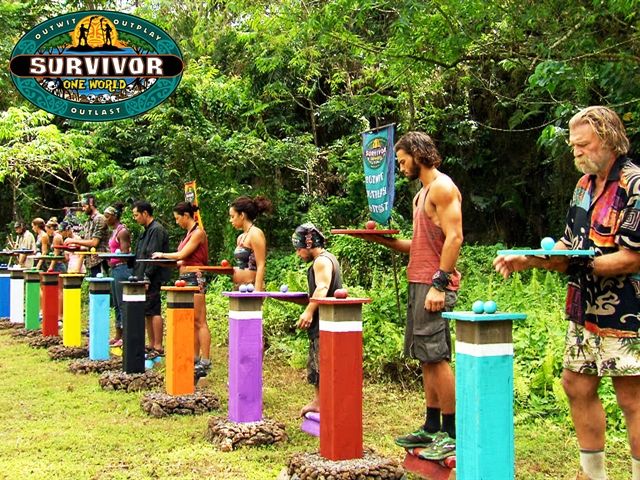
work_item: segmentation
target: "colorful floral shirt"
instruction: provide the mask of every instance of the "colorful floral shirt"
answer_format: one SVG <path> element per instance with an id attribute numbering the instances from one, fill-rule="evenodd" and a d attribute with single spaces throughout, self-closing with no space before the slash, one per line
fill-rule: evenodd
<path id="1" fill-rule="evenodd" d="M 601 195 L 595 199 L 591 198 L 595 187 L 595 175 L 585 175 L 579 180 L 574 192 L 568 213 L 564 236 L 561 240 L 568 249 L 583 249 L 594 248 L 597 256 L 617 252 L 621 247 L 640 252 L 640 169 L 625 157 L 619 157 L 613 167 Z M 621 275 L 613 277 L 602 277 L 589 274 L 571 277 L 569 281 L 566 303 L 566 313 L 568 319 L 601 336 L 612 337 L 640 337 L 640 275 Z"/>

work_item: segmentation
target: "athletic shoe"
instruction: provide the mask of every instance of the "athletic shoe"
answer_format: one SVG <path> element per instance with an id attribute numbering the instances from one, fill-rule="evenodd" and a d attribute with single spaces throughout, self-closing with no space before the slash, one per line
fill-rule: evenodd
<path id="1" fill-rule="evenodd" d="M 438 432 L 432 433 L 427 432 L 422 427 L 417 430 L 407 435 L 398 437 L 394 440 L 397 445 L 404 448 L 423 447 L 430 445 L 433 441 Z"/>
<path id="2" fill-rule="evenodd" d="M 418 456 L 423 459 L 430 460 L 442 460 L 447 457 L 455 455 L 456 444 L 456 440 L 449 437 L 449 435 L 445 432 L 437 432 L 434 437 L 431 443 L 421 450 Z"/>
<path id="3" fill-rule="evenodd" d="M 206 377 L 209 372 L 211 368 L 211 360 L 200 359 L 195 363 L 194 370 L 194 374 L 196 378 Z"/>

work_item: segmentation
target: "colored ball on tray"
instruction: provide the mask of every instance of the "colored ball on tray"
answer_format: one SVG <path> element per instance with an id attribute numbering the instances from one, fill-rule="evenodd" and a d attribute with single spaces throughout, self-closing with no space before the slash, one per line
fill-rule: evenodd
<path id="1" fill-rule="evenodd" d="M 90 251 L 91 253 L 95 253 L 96 252 L 96 248 L 95 247 L 91 247 Z"/>
<path id="2" fill-rule="evenodd" d="M 497 310 L 497 306 L 496 302 L 492 300 L 487 300 L 489 301 L 484 302 L 483 309 L 484 309 L 484 313 L 488 314 L 492 314 L 496 312 Z"/>
<path id="3" fill-rule="evenodd" d="M 345 289 L 336 289 L 334 293 L 334 297 L 340 299 L 348 298 L 347 297 L 348 295 L 348 291 Z"/>
<path id="4" fill-rule="evenodd" d="M 103 278 L 104 276 L 105 275 L 101 272 L 99 272 L 96 274 L 96 278 Z"/>
<path id="5" fill-rule="evenodd" d="M 552 250 L 555 245 L 555 242 L 553 238 L 549 237 L 546 237 L 541 240 L 540 244 L 543 250 Z"/>
<path id="6" fill-rule="evenodd" d="M 121 250 L 122 249 L 116 249 L 114 253 L 116 254 L 120 254 L 122 253 Z"/>
<path id="7" fill-rule="evenodd" d="M 376 229 L 377 224 L 376 223 L 374 220 L 370 220 L 366 222 L 366 229 L 370 229 L 371 230 Z"/>
<path id="8" fill-rule="evenodd" d="M 225 259 L 224 259 L 220 262 L 220 266 L 225 267 L 229 267 L 230 265 L 229 261 Z"/>
<path id="9" fill-rule="evenodd" d="M 246 293 L 247 291 L 247 285 L 245 284 L 241 284 L 239 287 L 239 291 L 242 293 Z"/>
<path id="10" fill-rule="evenodd" d="M 138 280 L 138 278 L 137 277 L 132 275 L 128 277 L 128 281 L 133 282 L 137 282 Z"/>
<path id="11" fill-rule="evenodd" d="M 280 292 L 284 293 L 288 292 L 288 285 L 284 284 L 282 284 L 279 289 L 280 291 Z"/>
<path id="12" fill-rule="evenodd" d="M 472 305 L 472 311 L 477 314 L 481 314 L 484 313 L 484 302 L 481 300 L 476 300 Z"/>
<path id="13" fill-rule="evenodd" d="M 246 285 L 246 291 L 250 293 L 254 291 L 255 289 L 254 285 L 251 283 L 250 283 Z"/>
<path id="14" fill-rule="evenodd" d="M 184 280 L 177 280 L 174 285 L 177 287 L 185 287 L 186 285 L 186 281 Z"/>

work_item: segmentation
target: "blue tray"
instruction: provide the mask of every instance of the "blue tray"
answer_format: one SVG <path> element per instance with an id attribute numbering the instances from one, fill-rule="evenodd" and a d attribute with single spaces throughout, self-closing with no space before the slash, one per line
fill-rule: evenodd
<path id="1" fill-rule="evenodd" d="M 524 313 L 519 313 L 497 312 L 493 314 L 477 314 L 471 311 L 455 311 L 451 312 L 443 312 L 441 317 L 453 320 L 472 321 L 476 322 L 489 321 L 514 320 L 524 320 L 528 316 Z"/>
<path id="2" fill-rule="evenodd" d="M 500 250 L 496 253 L 499 255 L 517 255 L 540 256 L 595 256 L 595 252 L 593 249 L 581 250 L 556 250 L 534 249 L 513 249 L 509 250 Z"/>

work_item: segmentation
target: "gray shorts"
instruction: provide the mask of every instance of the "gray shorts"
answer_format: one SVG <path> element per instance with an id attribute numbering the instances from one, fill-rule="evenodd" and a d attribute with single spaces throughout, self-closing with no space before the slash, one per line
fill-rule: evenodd
<path id="1" fill-rule="evenodd" d="M 311 338 L 310 336 L 309 341 L 309 348 L 307 362 L 307 382 L 319 388 L 319 374 L 320 376 L 319 367 L 319 337 Z"/>
<path id="2" fill-rule="evenodd" d="M 427 293 L 431 286 L 426 284 L 409 283 L 407 321 L 405 332 L 404 355 L 416 359 L 422 363 L 435 363 L 451 360 L 451 337 L 448 320 L 443 318 L 440 312 L 431 312 L 423 308 Z M 451 311 L 456 303 L 457 297 L 457 292 L 447 291 L 445 295 L 445 306 L 444 311 Z"/>

